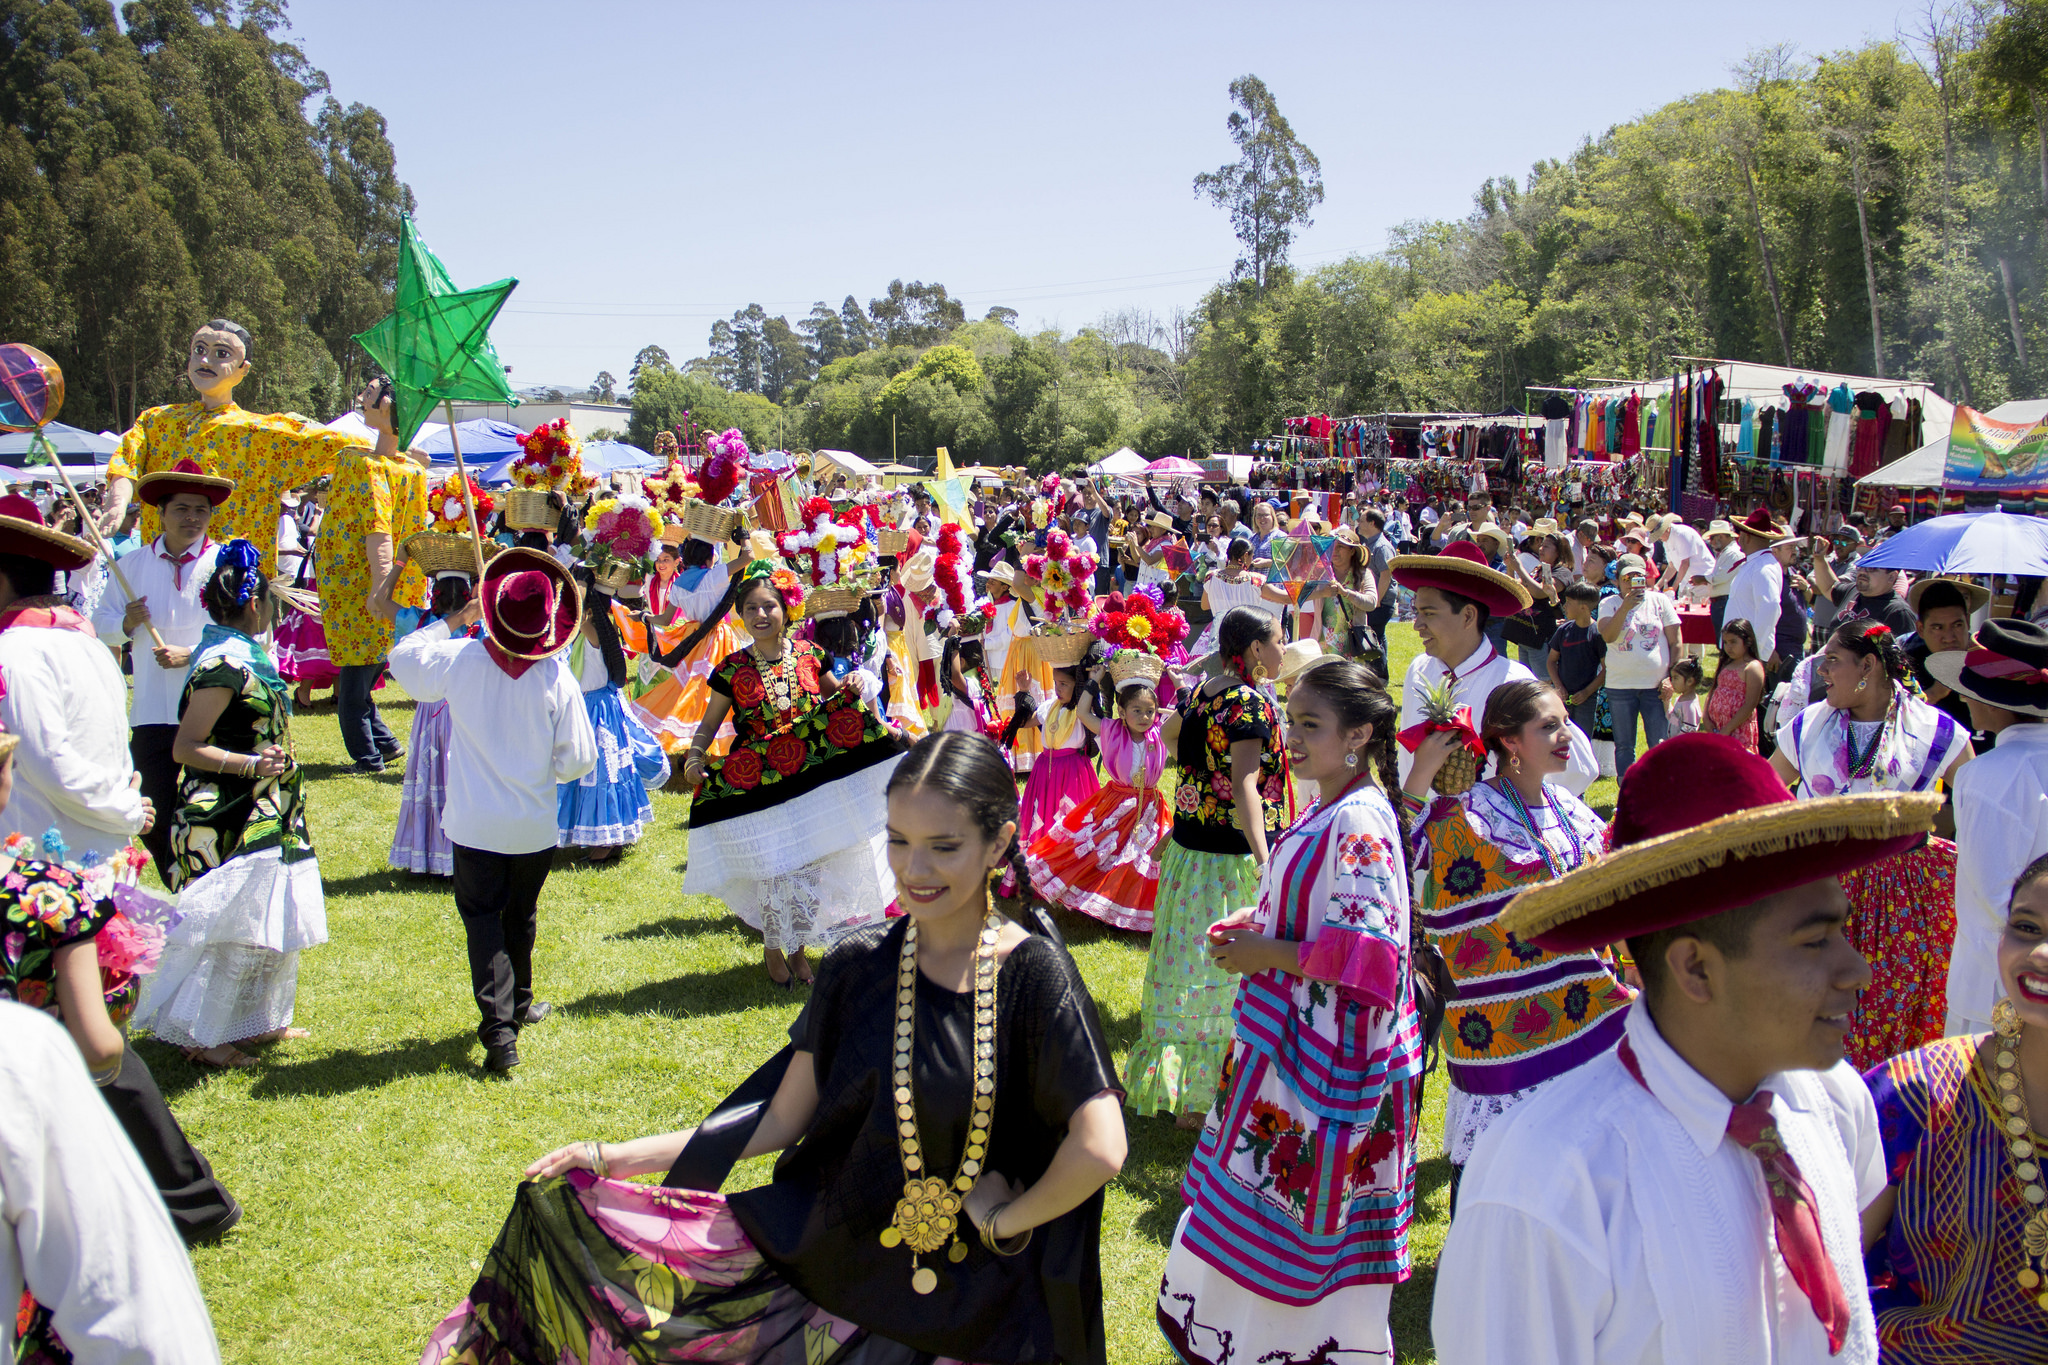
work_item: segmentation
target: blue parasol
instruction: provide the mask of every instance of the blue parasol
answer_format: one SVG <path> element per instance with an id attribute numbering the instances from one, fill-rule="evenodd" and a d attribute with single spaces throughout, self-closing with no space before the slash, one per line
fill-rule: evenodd
<path id="1" fill-rule="evenodd" d="M 1924 573 L 2048 576 L 2048 520 L 1993 510 L 1943 515 L 1902 530 L 1863 556 L 1858 563 L 1872 568 L 1901 569 Z"/>

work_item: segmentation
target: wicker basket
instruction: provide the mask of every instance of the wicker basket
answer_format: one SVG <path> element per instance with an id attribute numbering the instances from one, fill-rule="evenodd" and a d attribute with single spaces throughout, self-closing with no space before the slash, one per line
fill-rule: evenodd
<path id="1" fill-rule="evenodd" d="M 879 554 L 900 556 L 908 553 L 910 541 L 909 531 L 893 528 L 884 528 L 877 531 L 877 550 Z"/>
<path id="2" fill-rule="evenodd" d="M 1026 637 L 1040 660 L 1051 667 L 1072 667 L 1082 663 L 1097 639 L 1087 631 L 1077 630 L 1058 635 L 1036 634 Z"/>
<path id="3" fill-rule="evenodd" d="M 504 516 L 505 526 L 516 531 L 552 531 L 558 528 L 560 514 L 550 506 L 548 490 L 515 487 L 505 494 Z"/>
<path id="4" fill-rule="evenodd" d="M 415 533 L 404 541 L 406 557 L 429 575 L 447 572 L 461 572 L 472 576 L 476 574 L 477 557 L 474 549 L 475 543 L 467 534 L 431 530 Z M 484 548 L 484 559 L 503 547 L 491 541 Z"/>
<path id="5" fill-rule="evenodd" d="M 686 527 L 680 523 L 674 522 L 665 522 L 662 528 L 660 539 L 663 544 L 673 546 L 680 544 L 690 536 Z"/>
<path id="6" fill-rule="evenodd" d="M 850 587 L 834 584 L 813 589 L 806 597 L 804 603 L 804 616 L 812 621 L 845 617 L 859 608 L 866 595 L 857 587 Z"/>
<path id="7" fill-rule="evenodd" d="M 613 597 L 639 579 L 637 567 L 625 560 L 610 559 L 593 572 L 593 586 L 597 591 Z"/>
<path id="8" fill-rule="evenodd" d="M 745 514 L 742 510 L 718 507 L 698 499 L 691 499 L 686 502 L 682 525 L 687 535 L 716 544 L 724 543 L 730 540 L 735 531 L 743 530 L 747 524 Z"/>
<path id="9" fill-rule="evenodd" d="M 1113 687 L 1120 689 L 1127 681 L 1142 680 L 1149 684 L 1157 684 L 1163 676 L 1165 664 L 1158 656 L 1134 650 L 1121 650 L 1111 657 L 1109 669 Z"/>

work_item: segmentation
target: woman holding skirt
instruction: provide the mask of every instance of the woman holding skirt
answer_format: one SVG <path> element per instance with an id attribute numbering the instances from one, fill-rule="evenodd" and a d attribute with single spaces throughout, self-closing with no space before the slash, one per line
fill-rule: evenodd
<path id="1" fill-rule="evenodd" d="M 854 687 L 833 677 L 815 645 L 788 637 L 793 615 L 801 614 L 803 595 L 794 575 L 769 560 L 755 560 L 735 583 L 727 601 L 698 630 L 705 633 L 732 608 L 738 611 L 752 642 L 723 660 L 710 678 L 712 697 L 684 762 L 684 782 L 698 790 L 690 814 L 690 854 L 683 891 L 720 897 L 741 921 L 763 933 L 765 969 L 778 987 L 812 980 L 805 950 L 827 948 L 848 930 L 883 918 L 887 863 L 882 792 L 901 752 L 890 731 L 863 706 Z M 705 749 L 729 715 L 737 737 L 721 760 L 707 761 Z"/>
<path id="2" fill-rule="evenodd" d="M 906 916 L 853 934 L 828 954 L 787 1048 L 744 1088 L 773 1098 L 714 1154 L 715 1126 L 615 1143 L 574 1141 L 535 1162 L 467 1300 L 432 1332 L 421 1365 L 558 1365 L 562 1362 L 725 1362 L 729 1365 L 909 1365 L 939 1358 L 999 1365 L 1106 1365 L 1099 1247 L 1104 1187 L 1127 1150 L 1108 1048 L 1080 972 L 1058 941 L 1001 918 L 990 903 L 989 882 L 1015 853 L 1016 809 L 1012 772 L 986 737 L 949 732 L 925 738 L 891 771 L 885 803 L 891 877 Z M 635 1184 L 622 1177 L 664 1172 L 716 1187 L 735 1157 L 782 1151 L 770 1184 L 730 1196 Z"/>
<path id="3" fill-rule="evenodd" d="M 1398 708 L 1369 669 L 1328 655 L 1303 669 L 1290 690 L 1287 749 L 1296 774 L 1320 787 L 1320 800 L 1277 839 L 1261 880 L 1257 907 L 1238 909 L 1208 929 L 1209 953 L 1220 969 L 1242 977 L 1222 1095 L 1208 1119 L 1183 1185 L 1187 1205 L 1169 1251 L 1156 1309 L 1161 1330 L 1180 1359 L 1193 1365 L 1251 1361 L 1394 1361 L 1388 1318 L 1393 1286 L 1409 1277 L 1408 1237 L 1415 1172 L 1415 1081 L 1422 1073 L 1423 1049 L 1409 982 L 1410 909 L 1404 834 L 1389 796 L 1397 779 L 1393 743 Z"/>
<path id="4" fill-rule="evenodd" d="M 1235 980 L 1211 962 L 1205 949 L 1207 927 L 1254 902 L 1271 837 L 1279 833 L 1286 780 L 1283 727 L 1273 700 L 1255 684 L 1281 668 L 1281 620 L 1257 607 L 1232 607 L 1218 624 L 1220 674 L 1181 696 L 1162 734 L 1179 767 L 1172 833 L 1161 860 L 1154 926 L 1141 1002 L 1140 1031 L 1125 1064 L 1129 1105 L 1138 1113 L 1176 1112 L 1180 1127 L 1195 1130 L 1215 1099 L 1229 1037 Z"/>

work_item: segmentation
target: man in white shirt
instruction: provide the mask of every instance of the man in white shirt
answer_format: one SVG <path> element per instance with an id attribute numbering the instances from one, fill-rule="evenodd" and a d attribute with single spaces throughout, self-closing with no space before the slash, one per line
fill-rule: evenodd
<path id="1" fill-rule="evenodd" d="M 1705 539 L 1674 512 L 1652 518 L 1647 528 L 1651 541 L 1664 546 L 1665 570 L 1659 586 L 1674 597 L 1683 595 L 1696 585 L 1703 590 L 1710 584 L 1715 558 Z"/>
<path id="2" fill-rule="evenodd" d="M 1768 652 L 1767 669 L 1775 675 L 1780 663 L 1775 643 L 1783 586 L 1783 567 L 1775 555 L 1765 552 L 1788 536 L 1786 530 L 1774 522 L 1767 511 L 1761 507 L 1733 526 L 1742 557 L 1732 570 L 1724 620 L 1746 620 L 1751 624 L 1760 651 Z"/>
<path id="3" fill-rule="evenodd" d="M 1989 620 L 1972 648 L 1928 655 L 1926 672 L 1967 701 L 1972 728 L 1996 735 L 1996 745 L 1980 753 L 1955 774 L 1953 796 L 1958 856 L 1955 885 L 1956 931 L 1948 975 L 1946 1032 L 1950 1035 L 1991 1031 L 1991 1009 L 2003 993 L 1996 955 L 2015 881 L 2029 864 L 2048 852 L 2048 722 L 2048 629 L 2036 622 Z"/>
<path id="4" fill-rule="evenodd" d="M 1705 538 L 1714 556 L 1714 560 L 1708 583 L 1708 600 L 1712 622 L 1717 635 L 1725 617 L 1726 602 L 1735 567 L 1743 556 L 1737 545 L 1733 526 L 1725 520 L 1717 519 L 1710 523 Z"/>
<path id="5" fill-rule="evenodd" d="M 1794 801 L 1765 761 L 1724 735 L 1682 735 L 1646 755 L 1621 788 L 1610 855 L 1517 896 L 1499 922 L 1504 933 L 1550 951 L 1576 951 L 1625 939 L 1644 982 L 1616 1049 L 1561 1078 L 1483 1132 L 1461 1182 L 1458 1210 L 1439 1261 L 1433 1336 L 1443 1365 L 1712 1362 L 1734 1365 L 1875 1365 L 1879 1352 L 1862 1259 L 1862 1213 L 1885 1191 L 1886 1166 L 1873 1099 L 1843 1056 L 1848 1017 L 1872 973 L 1842 934 L 1848 910 L 1839 875 L 1918 844 L 1941 801 L 1931 792 L 1845 796 L 1836 811 Z"/>
<path id="6" fill-rule="evenodd" d="M 1422 692 L 1448 678 L 1457 703 L 1469 707 L 1474 728 L 1481 724 L 1489 697 L 1502 683 L 1535 677 L 1526 667 L 1505 657 L 1484 634 L 1490 617 L 1510 615 L 1529 604 L 1529 592 L 1510 577 L 1487 566 L 1482 551 L 1468 540 L 1450 543 L 1437 555 L 1396 556 L 1391 563 L 1391 579 L 1414 592 L 1415 626 L 1425 651 L 1411 662 L 1404 681 L 1399 727 L 1404 730 L 1422 721 Z M 1600 775 L 1589 738 L 1573 726 L 1570 767 L 1549 779 L 1578 796 Z M 1414 758 L 1405 747 L 1396 746 L 1400 775 L 1405 778 Z"/>
<path id="7" fill-rule="evenodd" d="M 1612 716 L 1616 778 L 1625 775 L 1635 758 L 1637 723 L 1640 718 L 1646 751 L 1664 741 L 1668 732 L 1665 705 L 1670 693 L 1669 676 L 1672 664 L 1680 655 L 1680 622 L 1675 606 L 1666 594 L 1648 589 L 1647 567 L 1638 555 L 1624 555 L 1617 564 L 1621 595 L 1604 599 L 1598 613 L 1599 628 L 1606 645 L 1606 684 Z"/>
<path id="8" fill-rule="evenodd" d="M 532 995 L 532 952 L 537 930 L 537 905 L 557 847 L 556 786 L 589 773 L 598 759 L 594 734 L 577 682 L 558 657 L 580 631 L 581 599 L 573 580 L 544 552 L 513 548 L 487 563 L 476 596 L 456 614 L 409 634 L 389 655 L 390 674 L 417 701 L 447 700 L 451 727 L 442 828 L 454 845 L 454 894 L 465 932 L 487 1070 L 503 1073 L 520 1064 L 517 1041 L 521 1028 L 544 1020 L 552 1007 Z M 458 638 L 481 618 L 486 624 L 487 639 Z"/>
<path id="9" fill-rule="evenodd" d="M 135 1148 L 93 1085 L 77 1048 L 59 1023 L 36 1008 L 0 1000 L 0 1291 L 9 1310 L 0 1319 L 0 1359 L 15 1359 L 16 1307 L 25 1287 L 51 1315 L 51 1324 L 78 1365 L 218 1365 L 220 1356 L 210 1317 L 184 1246 Z"/>
<path id="10" fill-rule="evenodd" d="M 153 808 L 141 794 L 127 740 L 127 687 L 107 649 L 96 640 L 91 624 L 55 592 L 55 573 L 83 568 L 95 555 L 89 543 L 47 528 L 33 502 L 16 494 L 0 497 L 0 686 L 0 728 L 18 736 L 12 798 L 0 820 L 0 835 L 17 832 L 36 840 L 55 827 L 74 860 L 93 852 L 109 856 L 152 826 Z"/>
<path id="11" fill-rule="evenodd" d="M 214 571 L 219 548 L 206 534 L 213 511 L 233 493 L 233 481 L 205 475 L 194 461 L 184 460 L 174 469 L 143 476 L 135 495 L 139 503 L 157 508 L 164 533 L 155 540 L 124 555 L 118 561 L 121 577 L 112 580 L 91 618 L 99 639 L 118 656 L 124 642 L 133 645 L 129 744 L 142 795 L 167 816 L 142 837 L 160 876 L 167 880 L 171 859 L 168 815 L 175 804 L 180 766 L 171 754 L 179 722 L 179 706 L 193 651 L 210 619 L 199 595 Z M 135 595 L 132 601 L 122 587 L 123 579 Z"/>

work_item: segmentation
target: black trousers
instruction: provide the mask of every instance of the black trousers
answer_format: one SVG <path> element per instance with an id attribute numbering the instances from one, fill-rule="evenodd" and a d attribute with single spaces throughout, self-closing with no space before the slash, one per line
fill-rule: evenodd
<path id="1" fill-rule="evenodd" d="M 456 844 L 454 848 L 454 894 L 466 935 L 473 991 L 480 1012 L 479 1039 L 489 1048 L 513 1042 L 532 997 L 532 955 L 537 929 L 537 902 L 552 865 L 555 850 L 550 847 L 532 853 L 506 854 L 479 850 Z"/>
<path id="2" fill-rule="evenodd" d="M 132 1044 L 125 1049 L 118 1076 L 102 1092 L 158 1188 L 180 1234 L 189 1245 L 220 1229 L 237 1206 L 215 1176 L 206 1158 L 193 1147 L 162 1096 L 141 1056 Z"/>
<path id="3" fill-rule="evenodd" d="M 176 803 L 181 767 L 171 755 L 178 727 L 174 725 L 150 724 L 135 726 L 131 732 L 131 756 L 140 780 L 140 793 L 152 803 L 154 814 L 152 828 L 140 838 L 152 858 L 159 876 L 168 885 L 170 868 L 174 861 L 170 840 L 171 816 Z"/>

